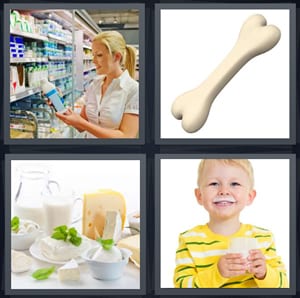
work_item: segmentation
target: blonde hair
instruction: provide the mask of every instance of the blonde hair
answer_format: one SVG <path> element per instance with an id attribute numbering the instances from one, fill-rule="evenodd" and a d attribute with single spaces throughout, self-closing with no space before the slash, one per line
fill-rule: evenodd
<path id="1" fill-rule="evenodd" d="M 249 177 L 250 187 L 251 191 L 254 187 L 254 177 L 253 168 L 249 160 L 247 159 L 202 159 L 198 167 L 198 176 L 197 181 L 198 187 L 200 187 L 201 181 L 205 166 L 210 162 L 217 162 L 222 163 L 226 165 L 229 165 L 239 167 L 243 169 Z"/>
<path id="2" fill-rule="evenodd" d="M 100 42 L 106 46 L 110 54 L 112 55 L 118 52 L 121 53 L 122 59 L 121 57 L 121 62 L 128 71 L 130 75 L 133 79 L 135 75 L 136 57 L 136 50 L 134 47 L 127 45 L 125 40 L 124 38 L 119 32 L 115 31 L 105 31 L 98 34 L 97 34 L 93 40 L 93 42 L 96 41 Z"/>

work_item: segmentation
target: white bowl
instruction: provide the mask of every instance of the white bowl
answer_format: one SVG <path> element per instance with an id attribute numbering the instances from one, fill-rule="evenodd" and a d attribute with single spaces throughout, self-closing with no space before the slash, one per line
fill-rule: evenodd
<path id="1" fill-rule="evenodd" d="M 95 260 L 91 260 L 94 254 L 99 247 L 95 247 L 83 253 L 82 257 L 87 263 L 91 271 L 92 275 L 95 279 L 106 280 L 114 280 L 119 278 L 122 276 L 124 269 L 128 262 L 129 258 L 132 253 L 129 249 L 121 248 L 122 260 L 118 262 L 100 262 Z"/>
<path id="2" fill-rule="evenodd" d="M 134 235 L 140 233 L 140 213 L 141 212 L 137 211 L 130 214 L 128 214 L 128 218 L 129 228 L 132 235 Z"/>
<path id="3" fill-rule="evenodd" d="M 36 223 L 32 221 L 28 220 L 25 221 L 28 222 L 29 222 L 35 225 L 36 227 L 37 228 L 28 233 L 20 234 L 12 232 L 11 233 L 11 248 L 15 250 L 27 250 L 33 244 L 40 234 L 41 233 L 40 226 Z"/>

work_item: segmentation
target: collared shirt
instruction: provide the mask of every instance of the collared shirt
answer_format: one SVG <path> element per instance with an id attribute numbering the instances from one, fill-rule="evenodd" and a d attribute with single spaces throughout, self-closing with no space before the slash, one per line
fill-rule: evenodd
<path id="1" fill-rule="evenodd" d="M 100 75 L 96 76 L 88 88 L 85 95 L 86 113 L 89 122 L 96 124 L 102 127 L 113 129 L 119 129 L 124 113 L 139 114 L 139 102 L 138 91 L 139 87 L 138 82 L 131 78 L 127 70 L 126 70 L 117 78 L 113 79 L 113 80 L 108 87 L 104 95 L 101 94 L 101 87 L 105 79 L 105 75 Z M 91 138 L 95 138 L 95 136 L 87 132 L 87 137 Z"/>

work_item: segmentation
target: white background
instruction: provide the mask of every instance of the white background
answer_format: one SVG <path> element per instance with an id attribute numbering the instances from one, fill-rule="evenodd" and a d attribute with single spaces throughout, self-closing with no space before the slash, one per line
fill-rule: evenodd
<path id="1" fill-rule="evenodd" d="M 22 160 L 12 160 L 11 165 L 11 180 L 12 198 L 14 198 L 19 183 L 18 174 L 18 166 L 28 164 L 44 165 L 50 169 L 50 180 L 56 180 L 61 185 L 66 188 L 71 188 L 80 196 L 88 192 L 94 192 L 99 189 L 112 189 L 121 193 L 126 200 L 127 214 L 135 211 L 140 210 L 140 160 L 43 160 L 39 161 L 35 160 L 28 161 Z"/>
<path id="2" fill-rule="evenodd" d="M 209 218 L 206 210 L 198 204 L 194 195 L 194 189 L 197 188 L 197 177 L 198 167 L 200 160 L 196 159 L 161 159 L 161 195 L 160 199 L 161 213 L 161 241 L 160 245 L 161 253 L 161 288 L 173 288 L 173 274 L 175 267 L 175 253 L 178 246 L 178 238 L 180 233 L 197 225 L 207 223 Z M 289 160 L 285 159 L 250 159 L 254 170 L 255 187 L 257 194 L 253 203 L 242 211 L 240 218 L 242 223 L 247 223 L 256 225 L 271 230 L 274 235 L 277 252 L 281 257 L 286 266 L 288 277 L 289 275 L 289 201 L 290 196 L 289 181 Z"/>
<path id="3" fill-rule="evenodd" d="M 232 10 L 202 9 L 161 9 L 161 54 L 161 80 L 160 84 L 161 92 L 160 98 L 161 110 L 161 138 L 289 138 L 289 41 L 289 10 L 241 9 Z M 248 17 L 257 13 L 262 14 L 266 19 L 268 24 L 275 24 L 281 30 L 281 38 L 277 45 L 269 51 L 250 60 L 232 79 L 219 94 L 212 105 L 207 121 L 199 131 L 194 133 L 186 133 L 181 126 L 181 120 L 175 119 L 171 113 L 171 105 L 177 96 L 200 85 L 221 62 L 232 49 L 237 39 L 241 26 Z"/>

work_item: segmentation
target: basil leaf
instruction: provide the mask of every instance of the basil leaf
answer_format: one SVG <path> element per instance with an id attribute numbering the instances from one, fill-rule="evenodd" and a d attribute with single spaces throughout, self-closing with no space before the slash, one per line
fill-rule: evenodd
<path id="1" fill-rule="evenodd" d="M 80 246 L 81 242 L 82 242 L 82 238 L 80 237 L 74 236 L 76 237 L 71 237 L 69 241 L 74 245 L 76 246 Z"/>
<path id="2" fill-rule="evenodd" d="M 103 249 L 108 250 L 110 250 L 114 244 L 114 240 L 112 239 L 106 239 L 98 238 L 97 241 L 102 245 Z"/>
<path id="3" fill-rule="evenodd" d="M 58 227 L 54 228 L 54 232 L 55 231 L 63 233 L 67 233 L 68 228 L 67 227 L 66 225 L 61 225 L 63 226 L 56 226 Z"/>
<path id="4" fill-rule="evenodd" d="M 68 229 L 66 225 L 62 225 L 64 226 L 59 226 L 54 229 L 54 233 L 51 236 L 51 238 L 58 240 L 68 241 L 74 245 L 77 246 L 81 245 L 82 239 L 80 236 L 78 236 L 77 230 L 73 227 L 69 229 Z"/>
<path id="5" fill-rule="evenodd" d="M 58 231 L 56 232 L 54 232 L 51 236 L 51 238 L 58 240 L 62 240 L 66 241 L 67 237 L 67 234 L 62 233 Z"/>
<path id="6" fill-rule="evenodd" d="M 16 231 L 14 232 L 18 231 L 20 223 L 20 221 L 19 217 L 15 216 L 14 216 L 11 221 L 11 227 L 12 231 Z"/>
<path id="7" fill-rule="evenodd" d="M 47 268 L 43 268 L 39 269 L 32 273 L 32 277 L 38 280 L 44 280 L 48 278 L 55 270 L 55 266 L 54 266 Z"/>
<path id="8" fill-rule="evenodd" d="M 77 236 L 77 232 L 75 228 L 73 227 L 71 228 L 70 228 L 68 232 L 70 236 Z"/>

